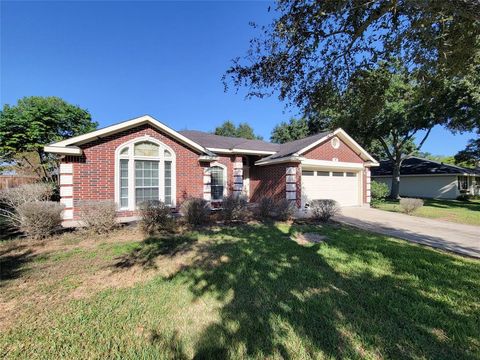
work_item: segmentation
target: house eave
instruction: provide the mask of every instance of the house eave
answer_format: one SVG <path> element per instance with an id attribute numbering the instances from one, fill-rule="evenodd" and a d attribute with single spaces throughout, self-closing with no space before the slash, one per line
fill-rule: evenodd
<path id="1" fill-rule="evenodd" d="M 285 157 L 274 159 L 269 159 L 271 160 L 265 159 L 259 160 L 255 162 L 255 165 L 259 166 L 263 166 L 276 164 L 292 162 L 296 162 L 301 163 L 304 158 L 299 156 L 287 156 L 289 157 Z"/>
<path id="2" fill-rule="evenodd" d="M 82 149 L 76 146 L 61 147 L 59 146 L 47 145 L 49 146 L 44 146 L 44 151 L 48 153 L 51 153 L 61 155 L 70 155 L 79 156 L 83 154 L 83 153 Z"/>

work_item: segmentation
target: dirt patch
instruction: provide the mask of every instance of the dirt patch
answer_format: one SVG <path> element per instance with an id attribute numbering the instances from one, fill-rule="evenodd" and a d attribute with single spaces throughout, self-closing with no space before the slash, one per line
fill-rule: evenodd
<path id="1" fill-rule="evenodd" d="M 291 238 L 300 245 L 321 243 L 327 240 L 327 236 L 316 233 L 297 233 Z"/>

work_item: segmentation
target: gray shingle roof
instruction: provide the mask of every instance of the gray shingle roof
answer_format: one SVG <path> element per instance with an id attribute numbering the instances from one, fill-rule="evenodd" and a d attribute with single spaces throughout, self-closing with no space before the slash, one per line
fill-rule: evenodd
<path id="1" fill-rule="evenodd" d="M 250 140 L 242 138 L 229 137 L 216 135 L 200 131 L 192 130 L 186 130 L 178 132 L 182 134 L 182 135 L 207 148 L 238 149 L 242 149 L 256 151 L 270 151 L 274 152 L 279 151 L 280 145 L 260 140 Z"/>
<path id="2" fill-rule="evenodd" d="M 410 157 L 402 162 L 400 170 L 401 175 L 431 175 L 435 174 L 440 175 L 471 174 L 480 176 L 480 171 L 472 169 L 464 168 L 459 166 L 442 163 L 435 161 L 417 157 Z M 393 166 L 391 161 L 380 161 L 380 166 L 376 168 L 372 168 L 372 176 L 387 176 L 392 175 L 392 170 Z"/>
<path id="3" fill-rule="evenodd" d="M 327 135 L 332 132 L 326 131 L 328 132 L 323 132 L 301 139 L 285 143 L 280 145 L 280 148 L 278 152 L 265 159 L 276 159 L 289 156 L 294 154 L 311 144 L 319 140 Z"/>

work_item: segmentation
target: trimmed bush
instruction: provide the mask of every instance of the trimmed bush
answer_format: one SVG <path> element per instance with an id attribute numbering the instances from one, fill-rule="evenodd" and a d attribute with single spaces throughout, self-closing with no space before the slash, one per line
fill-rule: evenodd
<path id="1" fill-rule="evenodd" d="M 295 213 L 296 208 L 294 202 L 292 202 L 286 199 L 281 199 L 275 202 L 275 210 L 276 218 L 281 221 L 286 221 L 292 219 L 292 218 Z"/>
<path id="2" fill-rule="evenodd" d="M 180 210 L 181 213 L 184 217 L 187 223 L 195 226 L 204 224 L 208 221 L 210 213 L 210 208 L 208 203 L 206 200 L 199 198 L 189 198 L 182 203 Z"/>
<path id="3" fill-rule="evenodd" d="M 44 183 L 34 183 L 32 184 L 25 184 L 18 187 L 7 189 L 0 191 L 0 216 L 4 217 L 9 226 L 19 229 L 21 224 L 20 214 L 19 216 L 18 208 L 24 204 L 34 202 L 51 200 L 50 199 L 54 192 L 54 188 L 52 184 Z"/>
<path id="4" fill-rule="evenodd" d="M 260 219 L 264 220 L 273 217 L 273 213 L 275 209 L 275 202 L 272 198 L 268 197 L 263 197 L 258 201 L 258 205 L 257 209 Z"/>
<path id="5" fill-rule="evenodd" d="M 383 202 L 387 196 L 388 196 L 390 191 L 388 185 L 384 183 L 375 181 L 371 181 L 371 199 L 373 204 Z"/>
<path id="6" fill-rule="evenodd" d="M 148 235 L 152 235 L 158 232 L 166 231 L 169 232 L 173 232 L 175 225 L 175 220 L 172 214 L 171 208 L 163 202 L 155 200 L 151 200 L 153 201 L 148 201 L 141 204 L 140 209 L 141 220 L 140 221 L 140 227 L 143 232 Z"/>
<path id="7" fill-rule="evenodd" d="M 91 231 L 98 234 L 105 233 L 110 231 L 117 227 L 116 214 L 117 207 L 114 201 L 108 200 L 103 200 L 99 201 L 81 201 L 78 205 L 80 218 L 86 228 Z"/>
<path id="8" fill-rule="evenodd" d="M 310 204 L 310 209 L 312 213 L 312 217 L 315 219 L 326 222 L 330 220 L 334 216 L 340 213 L 340 208 L 338 204 L 335 200 L 329 199 L 321 199 L 319 200 L 313 200 Z"/>
<path id="9" fill-rule="evenodd" d="M 224 221 L 229 222 L 233 221 L 244 220 L 248 217 L 247 200 L 242 196 L 237 196 L 232 194 L 224 198 L 222 203 L 222 207 L 221 214 Z"/>
<path id="10" fill-rule="evenodd" d="M 400 199 L 400 206 L 403 212 L 407 214 L 411 214 L 424 205 L 424 201 L 422 199 L 414 198 L 404 198 Z"/>
<path id="11" fill-rule="evenodd" d="M 47 201 L 35 201 L 33 202 L 27 202 L 22 204 L 17 207 L 19 218 L 19 229 L 27 235 L 33 238 L 43 238 L 50 235 L 61 226 L 62 218 L 63 205 L 57 202 Z"/>

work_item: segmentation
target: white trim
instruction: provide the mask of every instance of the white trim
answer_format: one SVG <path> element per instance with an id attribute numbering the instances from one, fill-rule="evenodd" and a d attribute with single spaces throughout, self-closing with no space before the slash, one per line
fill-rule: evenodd
<path id="1" fill-rule="evenodd" d="M 222 148 L 215 148 L 207 147 L 207 151 L 208 150 L 215 153 L 224 154 L 241 154 L 262 155 L 272 155 L 276 153 L 276 151 L 266 151 L 258 150 L 240 149 L 234 148 L 230 149 Z"/>
<path id="2" fill-rule="evenodd" d="M 259 160 L 255 162 L 255 165 L 260 166 L 275 164 L 287 162 L 300 162 L 304 159 L 303 157 L 295 156 L 289 156 L 287 157 L 283 157 L 281 158 L 268 160 L 268 159 Z"/>
<path id="3" fill-rule="evenodd" d="M 60 186 L 60 196 L 61 198 L 66 197 L 72 197 L 73 195 L 73 186 L 69 185 L 71 186 Z"/>
<path id="4" fill-rule="evenodd" d="M 218 161 L 218 157 L 217 156 L 201 155 L 203 156 L 199 156 L 198 160 L 201 162 L 209 162 Z"/>
<path id="5" fill-rule="evenodd" d="M 79 155 L 82 153 L 70 153 L 72 145 L 80 145 L 96 139 L 110 135 L 114 133 L 138 126 L 144 123 L 148 123 L 161 130 L 178 140 L 202 153 L 207 153 L 206 149 L 202 146 L 184 136 L 171 128 L 148 115 L 144 115 L 133 119 L 122 122 L 118 124 L 109 126 L 86 134 L 70 138 L 56 143 L 50 144 L 44 147 L 45 152 L 49 152 L 62 153 L 58 151 L 68 152 L 73 155 Z"/>
<path id="6" fill-rule="evenodd" d="M 115 158 L 114 185 L 115 201 L 117 204 L 119 211 L 132 211 L 136 210 L 135 199 L 135 160 L 148 160 L 159 161 L 159 200 L 164 201 L 165 199 L 164 168 L 165 161 L 171 161 L 171 208 L 176 207 L 176 153 L 169 146 L 152 136 L 146 135 L 128 141 L 118 146 L 115 150 Z M 129 160 L 128 167 L 128 207 L 120 207 L 120 159 L 124 159 Z M 133 146 L 137 143 L 145 141 L 155 143 L 160 147 L 158 158 L 154 157 L 147 157 L 135 156 L 134 153 Z M 120 153 L 125 147 L 129 147 L 128 155 L 120 155 Z M 171 154 L 171 158 L 166 159 L 164 156 L 164 150 L 168 150 Z"/>
<path id="7" fill-rule="evenodd" d="M 71 174 L 60 174 L 60 185 L 73 185 L 73 175 Z"/>
<path id="8" fill-rule="evenodd" d="M 352 138 L 342 129 L 338 127 L 338 129 L 316 141 L 310 144 L 296 153 L 299 155 L 301 155 L 328 139 L 335 137 L 333 136 L 338 136 L 345 139 L 343 140 L 350 145 L 358 149 L 361 152 L 358 155 L 362 154 L 369 160 L 373 162 L 373 166 L 377 166 L 378 162 L 364 149 Z"/>
<path id="9" fill-rule="evenodd" d="M 400 174 L 400 177 L 426 177 L 433 176 L 431 177 L 446 176 L 464 176 L 475 177 L 479 177 L 480 175 L 471 174 L 465 173 L 453 173 L 451 174 L 406 174 L 404 175 Z M 391 173 L 390 175 L 370 175 L 373 180 L 376 178 L 392 178 L 392 177 Z"/>
<path id="10" fill-rule="evenodd" d="M 83 151 L 80 148 L 72 146 L 73 147 L 63 147 L 51 145 L 47 145 L 49 146 L 44 146 L 44 151 L 50 153 L 58 154 L 63 155 L 82 155 Z"/>
<path id="11" fill-rule="evenodd" d="M 355 169 L 356 170 L 363 169 L 363 164 L 361 163 L 343 162 L 335 161 L 321 160 L 305 159 L 301 161 L 302 167 L 305 166 L 312 166 L 316 168 L 320 167 L 329 168 Z"/>

